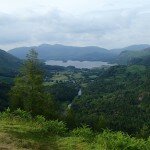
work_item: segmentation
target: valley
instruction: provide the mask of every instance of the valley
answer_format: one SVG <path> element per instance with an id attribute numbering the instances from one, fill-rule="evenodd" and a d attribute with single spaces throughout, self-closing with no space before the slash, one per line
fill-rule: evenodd
<path id="1" fill-rule="evenodd" d="M 104 149 L 120 149 L 120 144 L 123 149 L 129 146 L 134 149 L 138 149 L 142 150 L 149 149 L 150 113 L 149 104 L 150 89 L 150 82 L 149 53 L 149 49 L 138 51 L 123 51 L 117 58 L 120 58 L 120 62 L 127 57 L 122 55 L 127 53 L 132 54 L 133 59 L 130 58 L 128 62 L 115 65 L 107 65 L 107 63 L 86 61 L 87 64 L 81 64 L 86 62 L 84 61 L 69 61 L 69 65 L 60 66 L 66 62 L 53 60 L 49 61 L 45 64 L 43 60 L 33 58 L 37 55 L 36 51 L 32 50 L 33 54 L 25 60 L 19 59 L 5 52 L 3 64 L 7 64 L 5 69 L 1 69 L 0 84 L 0 102 L 1 106 L 0 121 L 1 125 L 0 132 L 0 143 L 2 143 L 2 147 L 9 148 L 13 146 L 16 149 L 43 149 L 60 149 L 64 150 L 75 149 L 91 149 L 98 150 L 99 148 Z M 32 104 L 28 103 L 27 99 L 33 100 Z M 31 84 L 33 84 L 33 90 L 28 90 L 31 88 Z M 139 58 L 143 61 L 134 61 Z M 122 140 L 116 141 L 120 136 Z M 33 61 L 37 62 L 32 66 Z M 145 56 L 147 57 L 147 61 L 145 61 Z M 117 63 L 117 59 L 113 62 Z M 74 66 L 74 62 L 78 64 Z M 13 69 L 11 64 L 15 66 Z M 48 137 L 44 137 L 46 133 Z M 110 140 L 106 140 L 108 136 Z M 122 143 L 126 140 L 126 144 Z M 35 98 L 30 98 L 34 95 Z M 43 99 L 43 102 L 38 100 Z M 9 139 L 9 144 L 6 143 Z M 37 70 L 35 70 L 39 63 Z M 35 92 L 39 90 L 38 94 Z M 29 80 L 31 82 L 25 82 Z"/>

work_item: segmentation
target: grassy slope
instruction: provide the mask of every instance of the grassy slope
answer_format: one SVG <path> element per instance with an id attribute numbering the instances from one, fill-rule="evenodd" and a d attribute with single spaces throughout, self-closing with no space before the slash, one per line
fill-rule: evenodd
<path id="1" fill-rule="evenodd" d="M 149 150 L 150 148 L 150 139 L 148 140 L 147 140 L 132 138 L 130 136 L 122 134 L 121 132 L 113 133 L 115 132 L 108 132 L 104 131 L 103 133 L 93 136 L 91 136 L 95 134 L 93 133 L 87 129 L 77 130 L 73 132 L 77 135 L 78 133 L 78 136 L 74 136 L 76 135 L 71 133 L 74 133 L 72 132 L 68 133 L 68 132 L 62 135 L 49 133 L 52 131 L 46 132 L 44 132 L 43 128 L 44 128 L 42 120 L 41 123 L 40 123 L 34 120 L 26 120 L 22 119 L 18 116 L 12 117 L 2 117 L 1 115 L 0 120 L 0 149 L 17 150 L 25 150 L 29 149 L 38 150 L 115 150 L 121 150 L 125 149 L 134 150 Z M 9 116 L 6 113 L 5 116 Z"/>
<path id="2" fill-rule="evenodd" d="M 33 122 L 31 122 L 17 121 L 17 119 L 15 120 L 1 120 L 0 123 L 0 149 L 4 148 L 5 149 L 15 149 L 13 150 L 22 149 L 33 149 L 38 150 L 36 149 L 51 150 L 63 150 L 78 149 L 78 150 L 82 149 L 86 149 L 88 148 L 88 144 L 87 143 L 83 141 L 83 139 L 76 137 L 62 137 L 51 135 L 47 135 L 40 133 L 37 132 L 37 131 L 40 127 L 36 124 Z"/>

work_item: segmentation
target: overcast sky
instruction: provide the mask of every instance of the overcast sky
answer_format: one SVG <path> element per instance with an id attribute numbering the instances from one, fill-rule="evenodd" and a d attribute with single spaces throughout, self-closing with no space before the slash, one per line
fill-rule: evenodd
<path id="1" fill-rule="evenodd" d="M 150 44 L 150 0 L 0 0 L 0 49 L 3 49 L 7 50 L 15 47 L 24 46 L 38 45 L 43 43 L 56 44 L 72 45 L 79 46 L 84 46 L 93 45 L 107 48 L 111 48 L 122 47 L 134 44 Z"/>

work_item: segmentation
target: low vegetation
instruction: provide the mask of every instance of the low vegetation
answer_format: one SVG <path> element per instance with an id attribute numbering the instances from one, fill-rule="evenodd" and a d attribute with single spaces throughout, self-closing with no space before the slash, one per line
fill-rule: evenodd
<path id="1" fill-rule="evenodd" d="M 36 149 L 51 150 L 114 150 L 127 150 L 125 149 L 132 150 L 150 150 L 150 139 L 147 140 L 135 138 L 121 132 L 114 132 L 107 130 L 105 130 L 99 133 L 94 133 L 91 128 L 85 125 L 81 127 L 71 130 L 67 129 L 66 124 L 61 121 L 55 120 L 47 120 L 42 116 L 36 116 L 33 118 L 30 113 L 18 109 L 12 112 L 8 109 L 0 114 L 0 148 L 7 149 L 33 149 L 38 150 Z"/>

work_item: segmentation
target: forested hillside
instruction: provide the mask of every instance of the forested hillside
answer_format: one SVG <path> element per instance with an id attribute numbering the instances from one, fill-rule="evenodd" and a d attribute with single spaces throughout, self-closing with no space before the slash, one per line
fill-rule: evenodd
<path id="1" fill-rule="evenodd" d="M 115 66 L 108 69 L 104 71 L 99 74 L 95 81 L 89 82 L 87 87 L 83 88 L 83 95 L 75 99 L 72 104 L 72 114 L 75 120 L 76 124 L 84 123 L 89 125 L 93 127 L 93 129 L 97 130 L 101 130 L 103 128 L 108 128 L 112 130 L 118 131 L 128 132 L 126 133 L 137 135 L 142 133 L 143 129 L 147 128 L 145 134 L 149 135 L 150 119 L 150 100 L 149 102 L 150 96 L 150 71 L 149 67 L 133 65 L 128 67 L 124 66 Z"/>
<path id="2" fill-rule="evenodd" d="M 146 66 L 150 65 L 150 48 L 146 48 L 148 49 L 144 49 L 140 51 L 123 51 L 118 57 L 116 61 L 117 62 L 120 64 L 126 65 L 131 64 L 139 64 L 148 65 Z"/>
<path id="3" fill-rule="evenodd" d="M 10 73 L 10 74 L 14 72 L 19 68 L 21 64 L 21 60 L 12 55 L 8 53 L 3 50 L 0 50 L 0 75 L 6 73 Z"/>
<path id="4" fill-rule="evenodd" d="M 13 80 L 18 73 L 20 67 L 22 63 L 22 61 L 14 56 L 2 50 L 0 50 L 0 111 L 1 111 L 8 107 L 9 106 L 8 93 L 13 83 Z"/>
<path id="5" fill-rule="evenodd" d="M 1 95 L 0 99 L 1 105 L 0 121 L 1 125 L 0 130 L 0 141 L 4 146 L 4 148 L 8 148 L 12 146 L 16 149 L 43 149 L 56 149 L 69 150 L 80 149 L 85 150 L 89 149 L 100 150 L 98 149 L 118 150 L 122 149 L 149 150 L 150 146 L 149 140 L 150 132 L 150 69 L 148 64 L 131 64 L 127 66 L 123 65 L 118 65 L 110 67 L 87 69 L 77 69 L 73 67 L 69 67 L 47 66 L 39 61 L 37 51 L 31 50 L 28 55 L 20 70 L 15 77 L 7 78 L 7 80 L 3 78 L 0 82 L 0 89 Z"/>

